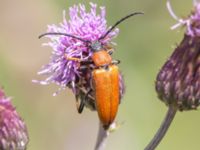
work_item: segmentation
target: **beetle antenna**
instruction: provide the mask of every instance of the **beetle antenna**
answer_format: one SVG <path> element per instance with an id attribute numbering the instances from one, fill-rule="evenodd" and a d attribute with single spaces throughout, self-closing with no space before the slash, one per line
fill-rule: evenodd
<path id="1" fill-rule="evenodd" d="M 99 40 L 101 40 L 105 38 L 112 30 L 116 28 L 117 24 L 118 25 L 127 19 L 133 16 L 141 14 L 145 14 L 142 12 L 136 12 L 132 13 L 122 18 L 113 25 L 105 34 L 98 39 Z"/>
<path id="2" fill-rule="evenodd" d="M 40 35 L 39 36 L 38 38 L 40 39 L 41 38 L 48 35 L 60 35 L 67 36 L 72 38 L 77 39 L 83 42 L 88 43 L 92 43 L 88 40 L 85 40 L 81 38 L 70 34 L 57 32 L 46 32 L 48 33 L 44 33 Z"/>

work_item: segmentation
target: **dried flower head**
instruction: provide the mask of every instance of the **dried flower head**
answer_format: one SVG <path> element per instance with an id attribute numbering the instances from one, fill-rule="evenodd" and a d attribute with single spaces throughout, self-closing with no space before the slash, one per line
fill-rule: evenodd
<path id="1" fill-rule="evenodd" d="M 174 105 L 180 110 L 186 110 L 195 109 L 199 106 L 200 100 L 200 3 L 196 3 L 194 10 L 188 18 L 184 20 L 180 18 L 178 25 L 183 24 L 181 25 L 186 25 L 186 31 L 183 39 L 171 56 L 162 68 L 157 77 L 156 84 L 156 89 L 161 100 L 165 102 L 168 105 Z M 168 2 L 168 7 L 172 15 L 175 16 L 169 4 Z"/>
<path id="2" fill-rule="evenodd" d="M 71 59 L 67 58 L 77 58 L 83 60 L 87 60 L 91 55 L 91 51 L 86 43 L 77 39 L 65 36 L 61 36 L 49 35 L 50 42 L 43 44 L 53 48 L 51 59 L 48 65 L 43 66 L 42 70 L 37 73 L 49 76 L 43 81 L 38 82 L 44 84 L 55 83 L 61 86 L 62 89 L 68 86 L 73 89 L 73 92 L 76 93 L 75 83 L 79 78 L 81 76 L 81 72 L 79 71 L 80 65 L 78 61 Z M 100 38 L 101 36 L 105 34 L 108 29 L 106 23 L 105 14 L 105 8 L 100 6 L 100 14 L 96 13 L 97 5 L 90 2 L 91 8 L 90 12 L 87 12 L 85 6 L 80 4 L 79 6 L 75 5 L 69 9 L 69 15 L 70 19 L 66 21 L 65 10 L 63 13 L 63 22 L 58 25 L 49 25 L 47 32 L 56 32 L 65 33 L 79 37 L 82 39 L 93 42 Z M 112 38 L 117 37 L 118 29 L 113 30 L 115 31 L 110 32 L 108 36 L 100 41 L 103 44 L 107 44 L 111 42 Z M 34 81 L 37 82 L 39 81 Z"/>
<path id="3" fill-rule="evenodd" d="M 26 125 L 17 113 L 15 109 L 12 105 L 10 99 L 5 96 L 4 92 L 0 89 L 0 149 L 3 150 L 25 150 L 28 142 L 28 135 Z"/>

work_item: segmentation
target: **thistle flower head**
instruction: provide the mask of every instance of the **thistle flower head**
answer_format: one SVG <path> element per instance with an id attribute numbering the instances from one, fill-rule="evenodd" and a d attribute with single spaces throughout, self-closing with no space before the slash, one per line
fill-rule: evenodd
<path id="1" fill-rule="evenodd" d="M 23 121 L 17 113 L 15 109 L 12 105 L 10 99 L 5 96 L 3 91 L 0 88 L 0 149 L 3 150 L 25 150 L 28 142 L 28 135 L 25 123 Z"/>
<path id="2" fill-rule="evenodd" d="M 46 80 L 39 82 L 42 84 L 56 83 L 57 84 L 64 88 L 66 85 L 70 85 L 75 93 L 75 82 L 81 75 L 79 68 L 79 62 L 69 58 L 77 58 L 83 60 L 87 60 L 91 56 L 92 52 L 86 43 L 77 39 L 71 37 L 63 36 L 49 35 L 50 42 L 43 44 L 52 47 L 53 50 L 50 62 L 42 68 L 42 70 L 37 74 L 43 74 L 48 76 Z M 65 11 L 63 13 L 63 21 L 58 25 L 49 25 L 47 32 L 57 32 L 70 34 L 80 38 L 86 40 L 93 42 L 97 40 L 106 33 L 109 28 L 107 27 L 105 15 L 106 15 L 105 8 L 100 6 L 100 14 L 96 13 L 97 6 L 96 4 L 90 3 L 91 8 L 89 12 L 87 12 L 85 6 L 81 4 L 77 6 L 77 4 L 69 8 L 69 20 L 66 20 Z M 117 35 L 118 29 L 113 30 L 115 31 L 110 32 L 107 37 L 99 41 L 103 44 L 109 44 L 113 38 Z"/>
<path id="3" fill-rule="evenodd" d="M 167 5 L 167 7 L 169 11 L 169 12 L 174 19 L 178 21 L 178 23 L 171 27 L 171 29 L 175 29 L 180 26 L 185 26 L 186 28 L 186 34 L 190 36 L 200 36 L 200 2 L 194 1 L 194 8 L 190 15 L 189 16 L 185 18 L 181 18 L 177 17 L 173 11 L 169 2 L 168 0 Z"/>
<path id="4" fill-rule="evenodd" d="M 160 71 L 157 76 L 156 83 L 156 90 L 160 99 L 168 105 L 173 105 L 180 110 L 188 110 L 195 109 L 199 106 L 200 102 L 200 25 L 200 3 L 196 3 L 195 10 L 186 21 L 187 23 L 186 31 L 182 41 L 181 42 L 174 51 L 170 57 L 164 65 Z"/>

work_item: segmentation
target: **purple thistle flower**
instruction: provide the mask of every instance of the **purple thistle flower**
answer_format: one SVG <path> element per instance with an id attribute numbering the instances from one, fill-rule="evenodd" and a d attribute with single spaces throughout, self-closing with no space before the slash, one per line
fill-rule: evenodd
<path id="1" fill-rule="evenodd" d="M 169 0 L 167 2 L 167 7 L 169 11 L 169 12 L 174 19 L 178 21 L 179 22 L 170 28 L 172 29 L 176 29 L 177 27 L 184 26 L 186 27 L 186 34 L 190 36 L 200 36 L 200 2 L 195 1 L 195 0 L 193 1 L 194 7 L 193 11 L 191 13 L 188 17 L 184 18 L 180 18 L 176 16 L 171 7 Z"/>
<path id="2" fill-rule="evenodd" d="M 0 149 L 3 150 L 25 150 L 28 143 L 28 134 L 27 129 L 25 124 L 18 114 L 17 113 L 15 109 L 12 105 L 10 99 L 5 96 L 4 92 L 0 89 Z"/>
<path id="3" fill-rule="evenodd" d="M 49 46 L 53 48 L 51 59 L 49 64 L 45 65 L 40 72 L 37 73 L 40 75 L 47 75 L 48 77 L 43 81 L 38 81 L 34 80 L 33 82 L 38 82 L 45 85 L 51 83 L 55 83 L 61 86 L 61 90 L 67 86 L 68 86 L 72 89 L 75 94 L 76 92 L 75 81 L 80 78 L 81 74 L 79 70 L 80 64 L 77 60 L 73 60 L 69 58 L 77 58 L 83 60 L 88 60 L 92 53 L 87 44 L 82 41 L 66 36 L 62 36 L 48 35 L 50 42 L 43 44 Z M 86 12 L 85 6 L 81 4 L 75 5 L 69 9 L 69 15 L 70 19 L 66 21 L 65 10 L 63 13 L 63 22 L 58 25 L 49 25 L 47 32 L 56 32 L 65 33 L 79 37 L 85 40 L 88 40 L 92 42 L 97 40 L 103 35 L 104 35 L 109 28 L 107 28 L 105 15 L 106 13 L 104 7 L 100 7 L 100 14 L 96 14 L 97 4 L 90 3 L 91 7 L 90 12 Z M 113 30 L 106 38 L 101 40 L 101 44 L 107 44 L 111 43 L 112 38 L 116 37 L 118 33 L 118 29 Z"/>

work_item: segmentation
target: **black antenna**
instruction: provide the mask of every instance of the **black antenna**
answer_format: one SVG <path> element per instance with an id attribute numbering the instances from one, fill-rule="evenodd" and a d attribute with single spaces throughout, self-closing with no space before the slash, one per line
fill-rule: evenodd
<path id="1" fill-rule="evenodd" d="M 62 35 L 67 36 L 72 38 L 77 39 L 83 42 L 87 43 L 91 43 L 89 40 L 85 40 L 81 38 L 70 34 L 57 32 L 50 32 L 42 34 L 38 37 L 39 39 L 47 35 Z"/>
<path id="2" fill-rule="evenodd" d="M 113 25 L 105 34 L 98 39 L 99 40 L 104 39 L 115 27 L 125 20 L 133 16 L 140 14 L 145 14 L 142 12 L 136 12 L 132 13 L 122 18 Z"/>

